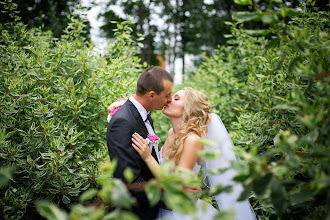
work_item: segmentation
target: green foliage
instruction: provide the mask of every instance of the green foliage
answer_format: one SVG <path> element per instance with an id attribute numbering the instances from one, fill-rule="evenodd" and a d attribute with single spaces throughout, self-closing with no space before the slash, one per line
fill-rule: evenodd
<path id="1" fill-rule="evenodd" d="M 110 43 L 103 57 L 93 52 L 91 43 L 84 38 L 84 22 L 73 15 L 69 16 L 70 22 L 59 40 L 52 37 L 50 32 L 43 32 L 38 29 L 29 29 L 17 19 L 14 5 L 6 3 L 15 22 L 1 24 L 0 47 L 1 56 L 0 95 L 0 194 L 0 207 L 3 219 L 40 218 L 39 214 L 48 219 L 137 219 L 128 210 L 136 203 L 127 190 L 135 183 L 126 184 L 111 177 L 117 162 L 109 162 L 105 145 L 107 106 L 118 98 L 127 97 L 136 89 L 134 85 L 141 68 L 137 55 L 140 42 L 133 40 L 128 22 L 117 23 L 115 38 Z M 249 198 L 259 219 L 329 219 L 328 205 L 329 201 L 329 109 L 329 51 L 328 12 L 315 12 L 302 8 L 301 12 L 283 7 L 276 11 L 270 8 L 263 12 L 253 1 L 238 0 L 237 3 L 255 6 L 256 12 L 235 13 L 234 17 L 239 23 L 226 22 L 232 29 L 231 35 L 227 35 L 227 46 L 219 46 L 214 56 L 206 58 L 187 84 L 207 94 L 215 112 L 220 115 L 236 146 L 235 151 L 243 159 L 232 163 L 231 167 L 238 172 L 234 180 L 243 184 L 245 188 L 240 199 Z M 202 186 L 201 181 L 190 172 L 178 169 L 173 173 L 173 163 L 167 162 L 161 168 L 159 181 L 152 180 L 144 188 L 151 203 L 155 204 L 162 198 L 169 207 L 184 213 L 194 213 L 194 194 L 185 193 L 182 186 Z M 155 123 L 156 131 L 164 142 L 170 122 L 158 111 Z M 265 30 L 243 30 L 241 23 L 253 20 L 264 22 Z M 198 195 L 210 196 L 221 191 L 231 191 L 230 187 L 216 186 L 211 189 L 204 188 Z M 232 214 L 221 212 L 218 217 L 230 219 Z M 132 176 L 131 170 L 126 170 L 125 176 L 130 183 Z M 216 156 L 202 151 L 200 157 L 209 158 Z M 115 207 L 114 211 L 108 214 L 109 206 Z M 269 39 L 253 35 L 269 35 Z M 220 173 L 226 171 L 222 169 L 213 172 Z"/>
<path id="2" fill-rule="evenodd" d="M 52 203 L 41 201 L 36 201 L 36 206 L 39 213 L 44 217 L 48 219 L 107 219 L 138 219 L 135 215 L 129 212 L 132 205 L 136 205 L 136 200 L 128 193 L 128 188 L 135 187 L 134 183 L 126 185 L 118 179 L 113 178 L 113 173 L 117 163 L 116 161 L 111 162 L 107 160 L 103 163 L 99 164 L 100 174 L 96 180 L 100 185 L 100 190 L 90 189 L 80 196 L 79 203 L 73 205 L 68 213 Z M 183 169 L 177 169 L 176 172 L 171 172 L 174 167 L 173 160 L 162 165 L 160 171 L 160 176 L 159 180 L 152 179 L 144 188 L 148 198 L 153 206 L 161 199 L 165 201 L 168 207 L 173 208 L 182 213 L 186 213 L 195 214 L 194 197 L 203 193 L 187 193 L 182 186 L 202 186 L 201 181 L 190 171 Z M 229 219 L 230 214 L 225 212 L 221 214 Z M 110 205 L 114 210 L 107 214 Z M 202 194 L 208 194 L 207 190 Z M 214 189 L 222 191 L 221 189 Z"/>
<path id="3" fill-rule="evenodd" d="M 234 180 L 242 183 L 245 187 L 245 191 L 241 194 L 242 199 L 250 195 L 250 201 L 260 219 L 276 218 L 291 219 L 324 219 L 329 218 L 328 206 L 329 202 L 329 128 L 329 93 L 330 89 L 329 64 L 329 32 L 327 28 L 329 23 L 329 13 L 308 11 L 303 8 L 304 13 L 283 7 L 278 11 L 268 10 L 264 13 L 259 9 L 255 12 L 247 12 L 235 13 L 234 17 L 240 22 L 259 19 L 268 27 L 262 33 L 272 33 L 272 40 L 267 40 L 263 37 L 255 37 L 250 35 L 262 32 L 258 30 L 249 31 L 243 30 L 238 23 L 226 23 L 232 26 L 232 33 L 227 42 L 229 46 L 217 48 L 215 56 L 206 59 L 187 85 L 193 86 L 207 94 L 213 106 L 215 112 L 219 114 L 230 133 L 236 147 L 236 152 L 243 159 L 232 164 L 238 173 Z M 236 1 L 242 3 L 248 1 Z"/>
<path id="4" fill-rule="evenodd" d="M 4 24 L 15 20 L 19 20 L 28 26 L 28 28 L 37 28 L 41 27 L 45 30 L 51 30 L 54 37 L 60 37 L 70 21 L 69 15 L 71 14 L 73 8 L 78 6 L 80 0 L 51 0 L 45 1 L 23 0 L 2 0 L 0 6 L 0 23 Z M 82 35 L 88 36 L 90 27 L 87 21 L 86 32 Z M 14 17 L 12 13 L 8 13 L 8 11 L 14 12 Z"/>
<path id="5" fill-rule="evenodd" d="M 25 25 L 16 22 L 12 23 L 1 24 L 0 46 L 1 60 L 0 67 L 1 71 L 0 78 L 0 123 L 1 137 L 0 142 L 1 192 L 0 207 L 3 219 L 38 218 L 33 202 L 37 199 L 48 200 L 64 208 L 69 204 L 77 201 L 79 195 L 91 187 L 98 187 L 96 180 L 99 162 L 107 158 L 105 135 L 107 124 L 107 106 L 119 97 L 127 96 L 132 93 L 135 89 L 132 85 L 141 69 L 136 56 L 137 46 L 131 39 L 128 24 L 118 24 L 117 37 L 108 47 L 108 52 L 103 57 L 93 51 L 92 44 L 83 37 L 85 25 L 83 21 L 71 14 L 69 24 L 60 40 L 53 38 L 50 32 L 43 32 L 38 29 L 27 29 Z M 41 205 L 37 210 L 46 210 Z"/>

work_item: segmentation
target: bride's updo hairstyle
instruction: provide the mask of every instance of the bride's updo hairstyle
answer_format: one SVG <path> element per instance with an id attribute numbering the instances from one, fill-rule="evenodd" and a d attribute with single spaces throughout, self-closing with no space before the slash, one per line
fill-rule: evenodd
<path id="1" fill-rule="evenodd" d="M 211 106 L 206 95 L 197 90 L 190 87 L 186 87 L 182 89 L 184 92 L 184 109 L 183 122 L 178 129 L 178 131 L 170 142 L 169 145 L 169 149 L 164 156 L 166 160 L 174 159 L 176 165 L 178 164 L 181 156 L 185 139 L 192 133 L 196 134 L 201 138 L 206 138 L 208 127 L 209 122 L 210 124 L 211 116 L 210 114 L 212 110 Z"/>

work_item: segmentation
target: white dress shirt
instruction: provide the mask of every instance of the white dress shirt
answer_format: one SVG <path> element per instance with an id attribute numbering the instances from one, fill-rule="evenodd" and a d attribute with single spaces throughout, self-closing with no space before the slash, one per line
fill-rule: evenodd
<path id="1" fill-rule="evenodd" d="M 143 121 L 144 121 L 149 134 L 154 135 L 155 135 L 155 133 L 149 121 L 148 119 L 147 121 L 147 116 L 149 112 L 147 112 L 145 108 L 133 97 L 133 94 L 129 99 L 134 105 L 137 109 L 141 116 Z M 152 147 L 154 147 L 157 157 L 157 158 L 159 162 L 158 144 L 149 144 L 149 148 L 151 153 L 152 151 Z"/>

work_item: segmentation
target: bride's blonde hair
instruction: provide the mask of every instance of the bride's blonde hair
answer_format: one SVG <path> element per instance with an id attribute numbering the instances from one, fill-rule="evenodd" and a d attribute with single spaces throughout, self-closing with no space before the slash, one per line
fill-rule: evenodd
<path id="1" fill-rule="evenodd" d="M 178 132 L 174 136 L 174 138 L 171 138 L 168 144 L 169 148 L 164 157 L 167 160 L 174 159 L 176 165 L 178 164 L 181 156 L 185 139 L 192 133 L 198 134 L 197 135 L 202 138 L 205 138 L 207 133 L 208 125 L 211 119 L 210 113 L 212 112 L 211 106 L 206 95 L 197 90 L 190 87 L 186 87 L 182 89 L 184 92 L 184 111 L 183 122 L 178 128 Z"/>

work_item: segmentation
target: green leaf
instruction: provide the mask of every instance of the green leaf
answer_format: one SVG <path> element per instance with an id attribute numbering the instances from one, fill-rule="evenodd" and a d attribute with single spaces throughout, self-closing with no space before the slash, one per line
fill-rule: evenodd
<path id="1" fill-rule="evenodd" d="M 291 104 L 280 104 L 275 106 L 274 105 L 273 109 L 286 110 L 294 111 L 298 111 L 301 110 L 297 107 Z"/>
<path id="2" fill-rule="evenodd" d="M 17 132 L 15 131 L 11 131 L 13 132 L 10 132 L 6 134 L 6 138 L 9 138 Z"/>
<path id="3" fill-rule="evenodd" d="M 63 151 L 64 151 L 65 147 L 63 143 L 62 144 L 62 139 L 63 139 L 62 135 L 57 139 L 56 144 L 57 142 L 56 146 L 58 150 Z"/>
<path id="4" fill-rule="evenodd" d="M 229 220 L 233 220 L 234 218 L 234 213 L 231 211 L 221 211 L 219 212 L 215 215 L 213 219 Z"/>
<path id="5" fill-rule="evenodd" d="M 259 178 L 254 181 L 253 188 L 253 190 L 260 196 L 262 196 L 266 191 L 267 190 L 270 183 L 273 177 L 274 176 L 270 173 L 269 173 Z"/>
<path id="6" fill-rule="evenodd" d="M 282 8 L 281 6 L 281 14 L 284 18 L 288 16 L 289 17 L 295 17 L 301 14 L 302 13 L 297 10 L 292 8 L 287 8 L 283 6 Z"/>
<path id="7" fill-rule="evenodd" d="M 294 194 L 290 197 L 291 201 L 293 204 L 294 205 L 295 205 L 306 202 L 306 201 L 311 200 L 316 193 L 317 192 L 315 192 L 311 190 L 303 190 L 300 192 L 298 192 Z"/>
<path id="8" fill-rule="evenodd" d="M 280 8 L 282 9 L 280 9 L 282 17 L 285 18 L 287 15 L 287 9 L 284 5 L 283 7 Z"/>
<path id="9" fill-rule="evenodd" d="M 329 49 L 330 47 L 330 40 L 326 40 L 328 41 L 324 42 L 323 46 L 324 48 Z"/>
<path id="10" fill-rule="evenodd" d="M 32 163 L 33 161 L 30 155 L 27 155 L 27 161 L 28 163 Z"/>
<path id="11" fill-rule="evenodd" d="M 115 178 L 113 188 L 111 194 L 111 200 L 112 204 L 116 207 L 123 208 L 130 208 L 136 201 L 130 194 L 127 189 L 125 184 L 121 181 Z"/>
<path id="12" fill-rule="evenodd" d="M 290 151 L 286 151 L 286 155 L 287 157 L 286 159 L 290 167 L 294 168 L 298 168 L 300 164 L 300 161 L 296 154 L 291 150 Z"/>
<path id="13" fill-rule="evenodd" d="M 304 106 L 308 105 L 307 99 L 306 98 L 303 92 L 300 88 L 296 87 L 292 92 L 292 96 L 300 105 Z"/>
<path id="14" fill-rule="evenodd" d="M 199 141 L 200 142 L 204 145 L 210 147 L 215 147 L 216 145 L 216 143 L 212 141 L 205 139 L 200 138 L 198 139 Z"/>
<path id="15" fill-rule="evenodd" d="M 84 202 L 93 198 L 97 195 L 98 191 L 97 189 L 90 189 L 88 190 L 82 194 L 79 198 L 79 202 L 82 202 L 80 203 Z"/>
<path id="16" fill-rule="evenodd" d="M 260 74 L 254 74 L 259 78 L 265 78 L 267 76 Z"/>
<path id="17" fill-rule="evenodd" d="M 199 151 L 198 154 L 202 159 L 206 160 L 210 160 L 218 158 L 221 156 L 221 152 L 212 152 L 205 150 L 201 151 Z"/>
<path id="18" fill-rule="evenodd" d="M 129 183 L 132 182 L 133 178 L 133 174 L 134 176 L 132 169 L 128 167 L 127 167 L 124 172 L 124 176 L 128 183 L 129 181 Z"/>
<path id="19" fill-rule="evenodd" d="M 57 194 L 61 192 L 60 191 L 56 189 L 48 189 L 49 192 L 53 194 Z"/>
<path id="20" fill-rule="evenodd" d="M 236 175 L 233 179 L 234 181 L 239 182 L 243 182 L 249 178 L 250 176 L 250 174 L 238 174 L 240 175 Z"/>
<path id="21" fill-rule="evenodd" d="M 297 10 L 292 8 L 287 8 L 286 13 L 287 16 L 291 17 L 295 17 L 301 14 L 302 13 Z"/>
<path id="22" fill-rule="evenodd" d="M 305 48 L 299 43 L 297 41 L 293 41 L 293 45 L 294 45 L 298 52 L 305 54 L 307 52 Z"/>
<path id="23" fill-rule="evenodd" d="M 209 192 L 209 195 L 212 196 L 218 195 L 219 193 L 224 192 L 231 192 L 232 190 L 232 186 L 227 186 L 217 185 L 213 187 L 212 187 Z"/>
<path id="24" fill-rule="evenodd" d="M 234 24 L 233 23 L 228 21 L 224 21 L 224 25 L 225 24 L 229 26 L 233 26 Z"/>
<path id="25" fill-rule="evenodd" d="M 287 205 L 286 197 L 284 188 L 278 180 L 273 179 L 273 180 L 271 183 L 271 200 L 273 204 L 275 209 L 276 209 L 277 213 L 281 215 L 286 209 Z"/>
<path id="26" fill-rule="evenodd" d="M 255 12 L 242 11 L 240 12 L 233 12 L 232 17 L 233 15 L 233 20 L 235 20 L 239 22 L 243 22 L 255 20 L 259 19 L 259 14 L 258 14 Z"/>
<path id="27" fill-rule="evenodd" d="M 241 5 L 253 5 L 252 0 L 234 0 L 235 3 Z"/>
<path id="28" fill-rule="evenodd" d="M 213 175 L 217 174 L 221 174 L 227 171 L 229 168 L 221 168 L 217 169 L 208 171 L 209 174 Z"/>
<path id="29" fill-rule="evenodd" d="M 12 176 L 15 170 L 15 167 L 0 167 L 0 188 L 4 187 L 5 186 L 9 183 L 10 180 L 12 180 Z"/>
<path id="30" fill-rule="evenodd" d="M 275 97 L 273 98 L 281 102 L 288 103 L 290 103 L 290 101 L 282 97 L 278 96 L 274 95 L 276 96 L 272 96 Z"/>
<path id="31" fill-rule="evenodd" d="M 62 200 L 63 203 L 65 204 L 69 204 L 71 200 L 65 195 L 63 195 Z"/>
<path id="32" fill-rule="evenodd" d="M 268 50 L 273 48 L 277 46 L 278 44 L 279 46 L 280 40 L 279 38 L 276 38 L 271 40 L 266 44 L 265 48 Z"/>
<path id="33" fill-rule="evenodd" d="M 37 210 L 40 215 L 49 220 L 63 220 L 68 219 L 67 214 L 63 211 L 58 208 L 58 207 L 51 203 L 43 201 L 36 201 L 35 204 Z"/>
<path id="34" fill-rule="evenodd" d="M 167 184 L 164 184 L 164 191 L 165 189 L 164 195 L 164 199 L 166 204 L 170 209 L 174 209 L 179 212 L 182 213 L 193 213 L 195 208 L 195 204 L 193 200 L 188 196 L 186 192 L 184 192 L 182 188 L 176 183 L 171 183 Z"/>
<path id="35" fill-rule="evenodd" d="M 279 22 L 279 21 L 278 17 L 274 14 L 267 15 L 267 14 L 263 16 L 262 17 L 261 19 L 263 23 L 268 24 L 273 24 Z"/>
<path id="36" fill-rule="evenodd" d="M 251 193 L 252 189 L 249 185 L 248 187 L 245 187 L 243 191 L 239 196 L 237 200 L 237 201 L 241 201 L 246 200 L 246 199 L 250 193 Z"/>
<path id="37" fill-rule="evenodd" d="M 271 33 L 271 31 L 269 30 L 251 30 L 245 29 L 245 31 L 247 34 L 255 36 L 260 35 L 265 36 Z"/>
<path id="38" fill-rule="evenodd" d="M 301 59 L 300 57 L 296 57 L 292 60 L 291 61 L 289 65 L 289 69 L 288 67 L 289 72 L 293 73 L 294 72 L 297 67 L 298 69 L 298 64 L 299 64 Z"/>
<path id="39" fill-rule="evenodd" d="M 161 192 L 160 188 L 156 185 L 156 182 L 149 182 L 149 183 L 146 188 L 146 194 L 149 200 L 151 206 L 152 206 L 156 205 L 159 200 L 160 200 Z"/>
<path id="40" fill-rule="evenodd" d="M 234 36 L 230 34 L 229 34 L 224 34 L 225 39 L 226 38 L 230 38 Z"/>

